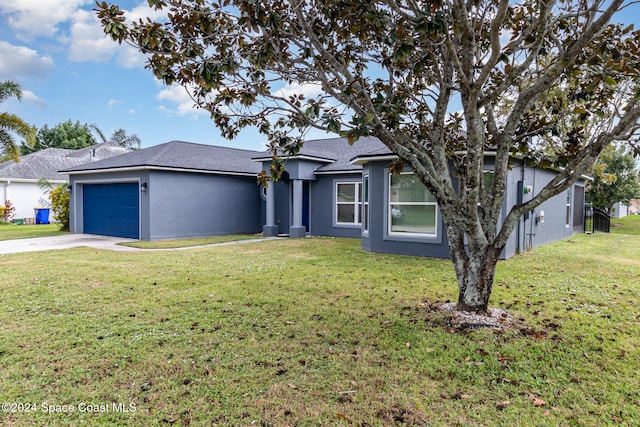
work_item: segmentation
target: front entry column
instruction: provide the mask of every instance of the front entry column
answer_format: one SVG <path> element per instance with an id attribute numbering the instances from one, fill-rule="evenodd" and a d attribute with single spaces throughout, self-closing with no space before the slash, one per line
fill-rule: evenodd
<path id="1" fill-rule="evenodd" d="M 278 236 L 279 232 L 279 228 L 277 224 L 275 224 L 275 191 L 274 187 L 275 183 L 271 182 L 266 188 L 266 223 L 263 227 L 263 236 L 268 237 Z"/>
<path id="2" fill-rule="evenodd" d="M 290 237 L 295 238 L 302 237 L 306 237 L 306 227 L 302 225 L 303 199 L 303 180 L 293 180 L 293 219 L 292 224 L 290 228 Z"/>

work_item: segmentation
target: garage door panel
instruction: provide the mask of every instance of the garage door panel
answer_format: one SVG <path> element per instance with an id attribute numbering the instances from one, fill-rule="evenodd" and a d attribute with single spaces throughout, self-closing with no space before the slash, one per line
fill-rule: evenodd
<path id="1" fill-rule="evenodd" d="M 139 238 L 139 191 L 137 183 L 111 183 L 107 184 L 83 184 L 83 213 L 84 233 L 132 238 Z"/>

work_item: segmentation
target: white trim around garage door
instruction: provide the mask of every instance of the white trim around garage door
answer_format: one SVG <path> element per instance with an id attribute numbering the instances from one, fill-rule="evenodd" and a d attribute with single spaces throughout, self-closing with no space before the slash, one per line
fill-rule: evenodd
<path id="1" fill-rule="evenodd" d="M 79 214 L 78 192 L 76 186 L 79 184 L 83 186 L 85 185 L 100 184 L 137 183 L 139 189 L 142 181 L 140 177 L 134 178 L 133 178 L 85 179 L 77 180 L 73 181 L 73 185 L 71 195 L 73 198 L 74 211 L 72 216 L 73 220 L 73 227 L 71 228 L 74 233 L 79 233 L 77 226 L 77 220 L 79 217 L 78 212 Z M 139 239 L 142 239 L 142 198 L 140 195 L 138 202 L 139 203 L 138 210 L 138 222 L 139 228 L 138 233 Z M 84 201 L 82 204 L 82 213 L 84 209 Z M 82 232 L 84 235 L 84 224 L 83 222 Z"/>

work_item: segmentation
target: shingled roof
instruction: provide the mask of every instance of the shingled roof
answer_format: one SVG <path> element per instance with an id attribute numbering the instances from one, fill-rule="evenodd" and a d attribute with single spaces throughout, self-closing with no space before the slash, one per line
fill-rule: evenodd
<path id="1" fill-rule="evenodd" d="M 0 181 L 36 181 L 42 178 L 52 181 L 59 181 L 63 182 L 68 180 L 68 175 L 59 171 L 95 161 L 123 154 L 132 151 L 112 142 L 108 142 L 77 150 L 72 150 L 53 148 L 49 148 L 30 154 L 21 156 L 18 162 L 12 160 L 0 164 Z"/>
<path id="2" fill-rule="evenodd" d="M 102 160 L 65 168 L 60 172 L 72 174 L 118 170 L 153 169 L 163 169 L 213 173 L 249 175 L 255 175 L 262 170 L 259 162 L 271 160 L 271 153 L 267 151 L 259 152 L 248 150 L 226 147 L 199 144 L 181 141 L 173 141 Z M 308 159 L 315 160 L 324 164 L 316 169 L 316 173 L 358 172 L 362 169 L 361 165 L 351 163 L 351 159 L 374 152 L 388 150 L 376 137 L 365 137 L 350 145 L 345 138 L 335 138 L 306 141 L 299 154 L 291 159 Z"/>
<path id="3" fill-rule="evenodd" d="M 198 144 L 181 141 L 173 141 L 132 152 L 127 154 L 69 168 L 61 171 L 70 174 L 92 171 L 101 171 L 123 169 L 166 169 L 238 174 L 254 175 L 261 171 L 261 166 L 250 159 L 258 153 L 254 151 L 226 147 Z"/>
<path id="4" fill-rule="evenodd" d="M 379 139 L 372 137 L 363 137 L 350 146 L 346 138 L 335 138 L 312 140 L 306 141 L 300 151 L 296 156 L 292 156 L 291 159 L 312 159 L 326 163 L 316 169 L 316 173 L 358 172 L 363 168 L 359 165 L 350 163 L 351 159 L 373 152 L 388 150 Z M 265 151 L 254 157 L 254 161 L 268 161 L 271 157 L 271 152 Z"/>
<path id="5" fill-rule="evenodd" d="M 348 143 L 346 138 L 338 138 L 318 140 L 314 140 L 306 142 L 304 148 L 315 150 L 327 151 L 335 154 L 336 160 L 335 162 L 324 165 L 316 170 L 317 173 L 328 173 L 358 171 L 362 169 L 361 165 L 355 165 L 350 163 L 351 159 L 371 152 L 383 149 L 387 150 L 381 141 L 374 137 L 364 137 L 355 142 L 351 145 Z"/>

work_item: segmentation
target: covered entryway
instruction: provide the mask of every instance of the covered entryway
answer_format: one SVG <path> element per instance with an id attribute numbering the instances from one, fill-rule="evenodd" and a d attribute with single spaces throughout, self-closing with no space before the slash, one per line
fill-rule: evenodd
<path id="1" fill-rule="evenodd" d="M 102 184 L 83 184 L 83 233 L 88 234 L 93 234 L 140 239 L 140 214 L 139 187 L 138 183 L 106 183 Z"/>

